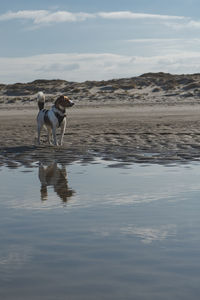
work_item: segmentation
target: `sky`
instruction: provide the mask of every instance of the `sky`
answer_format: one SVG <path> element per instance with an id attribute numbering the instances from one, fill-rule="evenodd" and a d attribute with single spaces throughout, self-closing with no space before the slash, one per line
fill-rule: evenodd
<path id="1" fill-rule="evenodd" d="M 149 72 L 168 72 L 174 74 L 183 74 L 200 73 L 200 0 L 194 0 L 92 0 L 36 0 L 32 1 L 22 0 L 0 0 L 0 83 L 29 82 L 38 79 L 63 79 L 68 81 L 105 80 L 116 78 L 134 77 Z"/>

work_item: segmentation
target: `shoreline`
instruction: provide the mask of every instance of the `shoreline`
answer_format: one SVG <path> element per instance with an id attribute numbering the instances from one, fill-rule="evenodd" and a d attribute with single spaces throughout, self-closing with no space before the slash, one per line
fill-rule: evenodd
<path id="1" fill-rule="evenodd" d="M 67 114 L 67 126 L 64 138 L 64 145 L 61 147 L 49 146 L 46 142 L 46 133 L 43 129 L 42 138 L 42 145 L 38 146 L 36 142 L 36 124 L 37 108 L 20 106 L 18 108 L 14 107 L 8 109 L 0 108 L 0 115 L 1 119 L 0 130 L 0 142 L 1 140 L 0 152 L 1 164 L 12 167 L 16 167 L 19 165 L 31 166 L 34 162 L 50 163 L 54 161 L 67 164 L 77 160 L 85 162 L 93 161 L 97 157 L 126 164 L 133 163 L 154 163 L 165 164 L 194 161 L 200 161 L 200 105 L 196 104 L 185 105 L 128 105 L 120 104 L 106 105 L 96 103 L 92 105 L 78 105 L 71 109 Z"/>

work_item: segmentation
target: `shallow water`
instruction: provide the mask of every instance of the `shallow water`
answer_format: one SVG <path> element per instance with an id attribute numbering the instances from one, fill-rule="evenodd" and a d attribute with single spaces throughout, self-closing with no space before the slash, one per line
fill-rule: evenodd
<path id="1" fill-rule="evenodd" d="M 155 165 L 122 165 L 111 162 L 99 161 L 99 163 L 84 165 L 77 163 L 63 167 L 55 163 L 48 167 L 37 164 L 32 168 L 0 168 L 0 242 L 0 299 L 40 299 L 57 300 L 124 299 L 153 299 L 199 299 L 200 255 L 200 164 L 167 166 Z"/>

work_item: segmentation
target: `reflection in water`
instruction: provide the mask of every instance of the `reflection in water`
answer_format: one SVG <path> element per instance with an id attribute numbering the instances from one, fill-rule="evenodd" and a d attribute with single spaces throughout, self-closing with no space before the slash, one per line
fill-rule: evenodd
<path id="1" fill-rule="evenodd" d="M 41 200 L 43 201 L 48 199 L 48 194 L 47 187 L 49 186 L 53 186 L 54 190 L 63 202 L 67 202 L 70 197 L 74 194 L 74 191 L 68 187 L 67 173 L 64 164 L 60 169 L 55 161 L 54 163 L 48 166 L 44 166 L 43 164 L 40 164 L 39 169 L 39 177 L 41 184 Z"/>
<path id="2" fill-rule="evenodd" d="M 185 167 L 180 165 L 173 167 L 169 166 L 151 165 L 147 167 L 136 164 L 127 169 L 107 168 L 108 162 L 104 164 L 92 164 L 84 165 L 76 163 L 67 167 L 68 175 L 64 166 L 55 163 L 48 166 L 44 164 L 30 169 L 20 167 L 19 170 L 10 170 L 2 167 L 0 185 L 0 299 L 6 300 L 17 299 L 23 300 L 32 299 L 40 299 L 42 294 L 48 299 L 71 299 L 75 300 L 90 299 L 112 299 L 116 300 L 127 299 L 159 300 L 168 299 L 199 300 L 200 257 L 199 253 L 200 243 L 199 235 L 200 229 L 200 184 L 199 179 L 200 167 L 199 163 Z M 77 193 L 75 197 L 70 189 L 72 184 Z M 48 201 L 38 201 L 38 193 L 40 199 L 40 185 L 41 187 L 41 198 Z M 68 200 L 67 205 L 62 203 Z"/>
<path id="3" fill-rule="evenodd" d="M 143 243 L 148 244 L 150 244 L 155 241 L 162 241 L 167 239 L 168 238 L 176 235 L 176 225 L 174 224 L 170 224 L 166 225 L 161 225 L 158 227 L 145 227 L 133 226 L 131 225 L 121 228 L 121 233 L 124 235 L 139 237 Z"/>

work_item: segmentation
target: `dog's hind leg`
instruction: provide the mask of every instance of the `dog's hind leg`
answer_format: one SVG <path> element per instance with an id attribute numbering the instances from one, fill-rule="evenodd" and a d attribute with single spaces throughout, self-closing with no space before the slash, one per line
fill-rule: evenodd
<path id="1" fill-rule="evenodd" d="M 52 130 L 48 125 L 47 127 L 48 135 L 47 140 L 48 138 L 48 143 L 51 144 L 52 144 L 51 140 L 52 136 Z"/>

